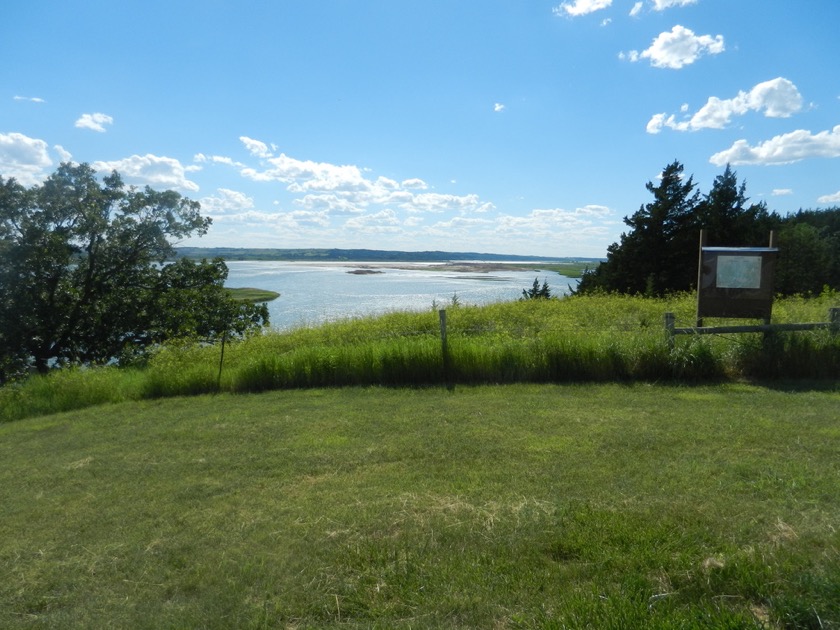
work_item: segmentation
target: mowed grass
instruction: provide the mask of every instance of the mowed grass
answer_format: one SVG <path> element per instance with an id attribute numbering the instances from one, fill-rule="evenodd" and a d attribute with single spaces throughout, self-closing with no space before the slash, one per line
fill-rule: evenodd
<path id="1" fill-rule="evenodd" d="M 840 628 L 840 392 L 770 388 L 739 384 L 687 386 L 616 383 L 488 386 L 426 389 L 348 388 L 280 391 L 254 395 L 225 394 L 118 404 L 0 424 L 0 628 Z"/>

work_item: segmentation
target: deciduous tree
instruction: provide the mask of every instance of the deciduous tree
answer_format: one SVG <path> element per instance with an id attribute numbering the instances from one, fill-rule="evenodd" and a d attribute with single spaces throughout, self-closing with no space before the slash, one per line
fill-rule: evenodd
<path id="1" fill-rule="evenodd" d="M 268 322 L 266 307 L 235 303 L 222 288 L 228 270 L 222 261 L 165 263 L 173 253 L 173 243 L 188 236 L 205 234 L 211 220 L 201 216 L 199 204 L 173 191 L 127 188 L 116 171 L 99 181 L 90 165 L 64 163 L 42 184 L 26 189 L 12 179 L 0 180 L 0 381 L 31 366 L 44 373 L 52 365 L 102 363 L 132 356 L 176 336 L 216 337 L 226 333 L 242 334 Z"/>

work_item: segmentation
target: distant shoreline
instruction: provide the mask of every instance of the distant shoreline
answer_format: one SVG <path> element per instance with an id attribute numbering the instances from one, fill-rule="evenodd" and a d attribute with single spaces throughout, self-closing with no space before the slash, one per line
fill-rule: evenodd
<path id="1" fill-rule="evenodd" d="M 549 262 L 545 263 L 531 262 L 469 262 L 465 261 L 455 262 L 431 263 L 379 262 L 371 263 L 360 261 L 346 264 L 346 265 L 362 272 L 375 273 L 377 269 L 386 268 L 390 269 L 411 270 L 420 267 L 442 272 L 467 273 L 485 273 L 501 271 L 525 271 L 530 270 L 538 273 L 544 271 L 554 271 L 571 278 L 579 278 L 585 268 L 596 266 L 585 263 L 565 263 Z"/>
<path id="2" fill-rule="evenodd" d="M 269 261 L 320 264 L 340 264 L 363 270 L 374 270 L 383 268 L 400 269 L 415 269 L 420 266 L 446 272 L 469 273 L 485 273 L 495 271 L 553 271 L 571 278 L 579 278 L 585 270 L 595 268 L 602 259 L 574 257 L 548 257 L 462 252 L 447 252 L 437 251 L 415 252 L 357 249 L 285 249 L 176 247 L 176 256 L 190 259 L 221 258 L 228 262 L 241 261 Z"/>

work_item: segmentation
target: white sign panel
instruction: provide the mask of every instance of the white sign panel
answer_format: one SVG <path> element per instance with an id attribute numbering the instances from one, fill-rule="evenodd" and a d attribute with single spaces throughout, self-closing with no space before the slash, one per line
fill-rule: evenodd
<path id="1" fill-rule="evenodd" d="M 758 256 L 719 255 L 717 259 L 717 269 L 716 284 L 717 288 L 750 289 L 760 289 L 761 283 L 762 258 Z"/>

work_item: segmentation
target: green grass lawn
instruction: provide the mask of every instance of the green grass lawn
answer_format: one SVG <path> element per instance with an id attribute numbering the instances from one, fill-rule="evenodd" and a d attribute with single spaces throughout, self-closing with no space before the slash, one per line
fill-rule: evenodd
<path id="1" fill-rule="evenodd" d="M 313 389 L 130 402 L 0 424 L 0 628 L 432 628 L 839 628 L 840 620 L 840 392 L 736 384 L 697 386 L 589 384 L 458 387 L 454 389 Z"/>

